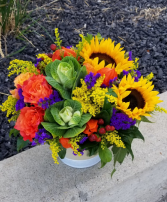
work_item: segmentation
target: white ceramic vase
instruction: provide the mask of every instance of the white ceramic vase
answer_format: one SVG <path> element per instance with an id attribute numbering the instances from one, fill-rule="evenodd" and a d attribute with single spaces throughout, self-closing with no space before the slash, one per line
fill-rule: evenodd
<path id="1" fill-rule="evenodd" d="M 77 156 L 73 155 L 73 150 L 70 148 L 69 147 L 66 151 L 66 155 L 64 159 L 60 159 L 63 163 L 69 166 L 76 168 L 85 168 L 90 167 L 98 163 L 99 161 L 100 163 L 100 159 L 99 155 L 95 155 L 90 157 L 89 155 L 88 157 L 88 152 L 89 151 L 85 150 L 83 156 Z"/>

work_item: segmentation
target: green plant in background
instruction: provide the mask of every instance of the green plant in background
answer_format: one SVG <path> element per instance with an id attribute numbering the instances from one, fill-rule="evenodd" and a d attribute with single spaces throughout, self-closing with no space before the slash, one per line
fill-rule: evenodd
<path id="1" fill-rule="evenodd" d="M 0 54 L 2 57 L 3 58 L 5 57 L 3 51 L 2 53 L 1 44 L 1 40 L 2 36 L 6 37 L 8 33 L 13 32 L 18 32 L 20 27 L 23 23 L 25 19 L 26 16 L 27 18 L 27 11 L 26 13 L 27 6 L 30 1 L 31 0 L 25 1 L 27 0 L 0 0 Z M 7 55 L 7 47 L 6 47 L 5 48 L 5 55 Z M 5 47 L 6 45 L 5 43 Z"/>
<path id="2" fill-rule="evenodd" d="M 0 7 L 1 18 L 0 21 L 0 25 L 2 29 L 1 32 L 4 36 L 5 35 L 10 31 L 16 31 L 19 26 L 21 26 L 24 21 L 24 17 L 28 16 L 27 15 L 26 12 L 27 6 L 30 1 L 22 0 L 1 0 Z"/>

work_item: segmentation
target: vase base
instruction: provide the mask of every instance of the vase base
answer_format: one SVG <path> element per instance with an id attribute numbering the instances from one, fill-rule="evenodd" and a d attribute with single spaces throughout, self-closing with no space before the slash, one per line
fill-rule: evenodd
<path id="1" fill-rule="evenodd" d="M 67 158 L 66 157 L 63 159 L 60 158 L 61 161 L 65 164 L 71 167 L 78 168 L 85 168 L 90 167 L 100 162 L 100 158 L 98 154 L 97 156 L 95 156 L 91 158 L 83 160 L 75 160 Z"/>

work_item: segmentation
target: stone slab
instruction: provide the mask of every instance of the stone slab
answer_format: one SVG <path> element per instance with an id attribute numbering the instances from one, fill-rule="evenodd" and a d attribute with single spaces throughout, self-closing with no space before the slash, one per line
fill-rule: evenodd
<path id="1" fill-rule="evenodd" d="M 167 193 L 167 114 L 162 114 L 158 113 L 152 120 L 156 123 L 152 124 L 141 123 L 140 130 L 145 137 L 145 142 L 136 139 L 132 144 L 135 157 L 134 161 L 132 163 L 130 156 L 126 158 L 122 165 L 117 164 L 117 170 L 111 180 L 110 175 L 113 168 L 113 162 L 106 165 L 103 169 L 99 169 L 100 163 L 90 168 L 82 169 L 77 169 L 66 166 L 60 161 L 59 165 L 54 164 L 48 145 L 36 147 L 21 153 L 15 156 L 0 162 L 0 202 L 79 202 L 83 201 L 96 202 L 155 202 Z M 165 101 L 159 104 L 167 109 L 167 91 L 159 96 Z"/>

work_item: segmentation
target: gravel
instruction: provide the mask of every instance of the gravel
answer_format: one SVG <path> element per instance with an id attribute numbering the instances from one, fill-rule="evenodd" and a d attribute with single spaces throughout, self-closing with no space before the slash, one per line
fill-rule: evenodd
<path id="1" fill-rule="evenodd" d="M 58 26 L 61 38 L 63 42 L 63 46 L 76 45 L 80 39 L 79 34 L 84 34 L 88 33 L 93 34 L 100 32 L 104 38 L 111 37 L 116 43 L 120 43 L 124 46 L 126 51 L 132 51 L 133 56 L 140 58 L 140 62 L 139 69 L 144 76 L 148 75 L 152 71 L 155 76 L 153 80 L 155 87 L 161 94 L 167 90 L 167 17 L 166 0 L 142 0 L 138 1 L 134 0 L 115 0 L 111 1 L 91 0 L 87 0 L 83 1 L 79 0 L 60 0 L 58 1 L 44 0 L 39 1 L 31 1 L 28 10 L 33 10 L 30 15 L 30 18 L 26 20 L 21 30 L 21 31 L 29 27 L 29 28 L 23 35 L 27 38 L 23 40 L 11 34 L 7 36 L 6 40 L 7 46 L 7 52 L 9 55 L 14 53 L 24 47 L 25 47 L 22 51 L 8 58 L 0 59 L 0 92 L 8 94 L 10 89 L 14 89 L 13 82 L 14 76 L 7 78 L 8 73 L 7 68 L 9 66 L 9 62 L 14 59 L 28 60 L 35 63 L 36 59 L 35 58 L 36 54 L 44 52 L 47 53 L 51 52 L 49 46 L 55 41 L 54 30 Z M 0 112 L 0 160 L 10 157 L 17 154 L 16 145 L 16 138 L 9 138 L 9 130 L 14 127 L 14 122 L 9 124 L 5 115 L 5 113 Z M 0 104 L 6 100 L 7 96 L 0 94 Z M 5 42 L 2 38 L 2 49 L 5 53 Z M 30 145 L 25 148 L 22 151 L 32 147 Z"/>

